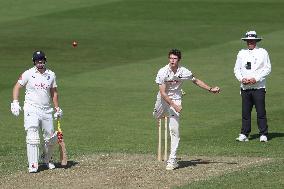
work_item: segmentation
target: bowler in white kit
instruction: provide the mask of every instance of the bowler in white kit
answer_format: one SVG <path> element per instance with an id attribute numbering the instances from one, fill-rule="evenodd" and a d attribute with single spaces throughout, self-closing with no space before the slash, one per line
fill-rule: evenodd
<path id="1" fill-rule="evenodd" d="M 51 159 L 54 147 L 57 141 L 57 135 L 54 130 L 52 113 L 55 111 L 54 117 L 57 118 L 62 117 L 63 111 L 59 107 L 57 86 L 55 73 L 46 68 L 47 59 L 43 51 L 35 51 L 32 58 L 34 66 L 23 73 L 18 80 L 13 89 L 13 101 L 11 104 L 11 111 L 14 116 L 19 116 L 21 109 L 22 109 L 19 102 L 19 94 L 22 87 L 26 87 L 25 95 L 25 99 L 23 108 L 24 112 L 24 126 L 26 133 L 26 139 L 28 163 L 28 170 L 30 173 L 34 173 L 38 171 L 38 166 L 40 138 L 39 134 L 40 128 L 42 131 L 44 142 L 44 155 L 43 160 L 48 169 L 55 169 L 54 164 L 49 160 Z M 54 107 L 54 111 L 50 102 L 52 100 Z"/>
<path id="2" fill-rule="evenodd" d="M 179 135 L 179 121 L 180 115 L 182 108 L 181 104 L 182 102 L 182 90 L 181 88 L 184 81 L 189 80 L 198 86 L 212 93 L 220 93 L 220 87 L 211 87 L 199 79 L 194 76 L 190 70 L 180 65 L 179 63 L 181 59 L 181 51 L 177 49 L 171 49 L 168 54 L 169 63 L 159 70 L 157 74 L 155 82 L 158 84 L 159 90 L 156 101 L 153 114 L 154 118 L 157 119 L 167 116 L 169 117 L 169 127 L 171 140 L 171 144 L 170 153 L 167 163 L 166 170 L 172 170 L 178 167 L 176 159 L 176 153 L 179 143 L 180 138 Z"/>

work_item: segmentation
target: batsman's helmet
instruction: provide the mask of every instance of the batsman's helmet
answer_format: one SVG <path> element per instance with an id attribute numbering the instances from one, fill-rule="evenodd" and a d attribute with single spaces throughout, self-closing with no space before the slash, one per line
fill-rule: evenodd
<path id="1" fill-rule="evenodd" d="M 44 52 L 39 50 L 40 51 L 35 51 L 33 54 L 32 61 L 33 59 L 33 62 L 42 60 L 47 61 L 47 59 Z"/>

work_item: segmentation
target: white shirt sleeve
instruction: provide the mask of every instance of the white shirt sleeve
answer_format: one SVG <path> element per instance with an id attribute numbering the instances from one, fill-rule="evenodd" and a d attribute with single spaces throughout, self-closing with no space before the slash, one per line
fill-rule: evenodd
<path id="1" fill-rule="evenodd" d="M 264 80 L 267 75 L 271 72 L 271 66 L 270 59 L 268 53 L 264 48 L 263 50 L 263 56 L 264 56 L 263 60 L 263 64 L 261 64 L 262 66 L 257 70 L 257 74 L 256 74 L 255 78 L 257 82 L 260 81 Z"/>
<path id="2" fill-rule="evenodd" d="M 56 75 L 54 73 L 54 79 L 52 85 L 51 89 L 52 88 L 56 88 L 57 86 L 56 79 Z"/>
<path id="3" fill-rule="evenodd" d="M 242 62 L 241 51 L 238 52 L 240 53 L 238 53 L 234 69 L 234 73 L 236 78 L 241 82 L 243 78 L 241 71 L 242 66 Z"/>
<path id="4" fill-rule="evenodd" d="M 182 73 L 181 78 L 183 80 L 194 80 L 194 79 L 193 75 L 191 71 L 185 68 Z"/>
<path id="5" fill-rule="evenodd" d="M 21 86 L 25 86 L 27 84 L 29 76 L 29 72 L 27 71 L 26 71 L 19 77 L 18 82 Z"/>
<path id="6" fill-rule="evenodd" d="M 165 71 L 162 67 L 158 72 L 156 77 L 155 82 L 160 85 L 165 83 Z"/>

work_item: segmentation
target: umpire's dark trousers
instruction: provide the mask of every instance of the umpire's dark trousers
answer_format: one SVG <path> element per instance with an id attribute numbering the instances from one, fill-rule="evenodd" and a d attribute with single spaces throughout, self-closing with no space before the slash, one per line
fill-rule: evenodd
<path id="1" fill-rule="evenodd" d="M 242 125 L 241 134 L 243 134 L 247 136 L 250 134 L 251 130 L 251 113 L 253 106 L 254 104 L 256 109 L 257 115 L 257 121 L 259 132 L 260 135 L 264 135 L 267 136 L 268 132 L 267 119 L 266 115 L 265 102 L 265 94 L 266 92 L 264 88 L 260 89 L 251 89 L 245 90 L 241 89 L 242 103 Z"/>

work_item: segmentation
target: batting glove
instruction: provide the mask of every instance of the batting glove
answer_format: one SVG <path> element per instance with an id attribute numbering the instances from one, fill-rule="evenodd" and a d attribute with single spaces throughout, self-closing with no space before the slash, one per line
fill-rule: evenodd
<path id="1" fill-rule="evenodd" d="M 54 108 L 56 109 L 56 112 L 54 114 L 54 119 L 62 118 L 63 114 L 62 108 L 61 110 L 59 107 Z"/>
<path id="2" fill-rule="evenodd" d="M 21 109 L 20 104 L 19 106 L 19 101 L 17 100 L 13 100 L 13 102 L 11 104 L 11 111 L 13 115 L 18 116 L 19 116 Z"/>

